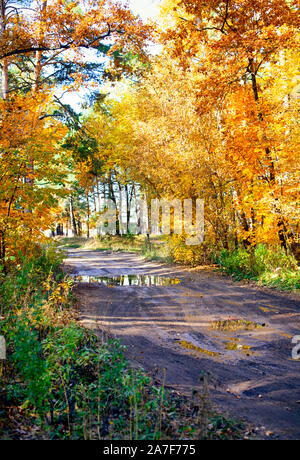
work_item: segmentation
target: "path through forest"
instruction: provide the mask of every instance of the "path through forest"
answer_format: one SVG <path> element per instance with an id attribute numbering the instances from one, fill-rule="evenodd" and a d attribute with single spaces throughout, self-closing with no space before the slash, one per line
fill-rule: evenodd
<path id="1" fill-rule="evenodd" d="M 265 427 L 261 431 L 273 433 L 271 436 L 287 439 L 300 437 L 300 362 L 292 359 L 292 337 L 300 334 L 300 303 L 295 296 L 234 282 L 210 270 L 193 270 L 167 266 L 153 262 L 146 262 L 135 254 L 74 250 L 69 250 L 66 262 L 69 272 L 78 276 L 157 275 L 180 279 L 182 283 L 163 286 L 116 286 L 87 282 L 85 277 L 78 285 L 77 290 L 82 310 L 82 322 L 102 337 L 110 334 L 120 339 L 127 348 L 127 355 L 135 365 L 141 365 L 155 376 L 156 380 L 162 382 L 165 368 L 167 385 L 190 396 L 193 388 L 197 388 L 202 371 L 208 372 L 212 380 L 211 397 L 218 407 L 233 416 L 242 418 L 255 427 Z"/>

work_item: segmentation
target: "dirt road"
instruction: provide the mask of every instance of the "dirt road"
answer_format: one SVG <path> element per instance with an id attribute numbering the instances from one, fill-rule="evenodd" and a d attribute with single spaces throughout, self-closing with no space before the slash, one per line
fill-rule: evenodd
<path id="1" fill-rule="evenodd" d="M 292 337 L 300 334 L 300 303 L 297 297 L 234 282 L 209 270 L 193 271 L 144 261 L 135 254 L 70 250 L 66 263 L 72 274 L 93 276 L 132 275 L 142 274 L 167 276 L 181 279 L 181 284 L 162 286 L 121 286 L 113 287 L 92 283 L 80 283 L 77 288 L 82 308 L 82 322 L 101 336 L 106 333 L 116 336 L 128 347 L 128 356 L 134 363 L 139 364 L 155 375 L 157 380 L 162 380 L 163 369 L 166 369 L 166 384 L 189 395 L 193 388 L 197 388 L 202 371 L 210 373 L 214 384 L 211 391 L 212 399 L 221 410 L 243 419 L 253 426 L 262 427 L 264 432 L 272 432 L 271 436 L 287 439 L 300 439 L 300 360 L 292 360 Z"/>

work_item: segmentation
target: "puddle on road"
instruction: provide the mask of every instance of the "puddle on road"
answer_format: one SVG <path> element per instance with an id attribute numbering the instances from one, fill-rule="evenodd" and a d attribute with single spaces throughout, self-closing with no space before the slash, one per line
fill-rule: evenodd
<path id="1" fill-rule="evenodd" d="M 292 335 L 285 333 L 280 333 L 280 337 L 281 336 L 285 338 L 291 339 L 294 337 Z"/>
<path id="2" fill-rule="evenodd" d="M 213 351 L 196 345 L 197 344 L 184 340 L 177 340 L 177 343 L 183 348 L 188 350 L 192 353 L 194 352 L 214 358 L 218 358 L 222 357 L 224 360 L 232 358 L 233 356 L 230 352 L 239 352 L 249 357 L 255 355 L 255 352 L 251 350 L 251 346 L 241 344 L 239 338 L 233 338 L 227 342 L 222 345 L 224 351 L 222 352 Z"/>
<path id="3" fill-rule="evenodd" d="M 210 325 L 211 329 L 222 331 L 227 331 L 248 330 L 253 330 L 261 328 L 266 327 L 266 324 L 260 324 L 250 321 L 235 319 L 229 320 L 212 321 Z"/>
<path id="4" fill-rule="evenodd" d="M 213 357 L 221 356 L 221 353 L 208 350 L 197 346 L 190 342 L 182 340 L 178 340 L 177 343 L 183 348 L 203 354 Z"/>
<path id="5" fill-rule="evenodd" d="M 131 275 L 109 276 L 91 276 L 85 275 L 81 276 L 77 275 L 69 275 L 73 280 L 78 283 L 103 284 L 108 287 L 127 286 L 136 286 L 140 287 L 145 286 L 162 286 L 177 285 L 181 283 L 181 280 L 176 278 L 170 278 L 161 276 L 153 275 Z"/>
<path id="6" fill-rule="evenodd" d="M 279 309 L 273 308 L 270 307 L 272 306 L 261 307 L 263 306 L 259 307 L 263 312 L 268 313 L 279 313 Z"/>
<path id="7" fill-rule="evenodd" d="M 225 346 L 226 350 L 233 351 L 240 351 L 245 353 L 250 356 L 252 354 L 254 354 L 254 352 L 250 352 L 251 348 L 250 346 L 240 344 L 240 340 L 237 338 L 232 338 L 231 341 L 227 342 L 226 342 Z"/>

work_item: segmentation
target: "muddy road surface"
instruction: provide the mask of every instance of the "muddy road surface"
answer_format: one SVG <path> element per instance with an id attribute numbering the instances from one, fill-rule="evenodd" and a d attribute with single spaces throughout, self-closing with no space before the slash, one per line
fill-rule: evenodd
<path id="1" fill-rule="evenodd" d="M 153 262 L 145 262 L 135 254 L 73 250 L 69 250 L 66 265 L 71 274 L 76 275 L 78 295 L 82 311 L 82 324 L 94 330 L 98 337 L 115 336 L 127 347 L 127 356 L 134 365 L 141 365 L 161 382 L 166 371 L 166 385 L 188 395 L 199 386 L 199 378 L 203 370 L 211 376 L 211 398 L 220 410 L 245 421 L 271 437 L 286 439 L 300 439 L 300 360 L 292 359 L 292 338 L 300 334 L 300 302 L 296 296 L 235 282 L 210 270 L 193 270 L 166 266 Z"/>

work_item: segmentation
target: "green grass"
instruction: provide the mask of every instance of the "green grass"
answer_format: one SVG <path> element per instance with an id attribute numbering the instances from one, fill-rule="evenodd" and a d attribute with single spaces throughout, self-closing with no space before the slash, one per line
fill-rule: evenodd
<path id="1" fill-rule="evenodd" d="M 252 254 L 248 251 L 244 249 L 240 249 L 232 252 L 224 251 L 215 257 L 215 261 L 226 274 L 232 275 L 235 280 L 242 280 L 246 279 L 255 281 L 262 285 L 276 288 L 281 290 L 292 291 L 296 293 L 300 293 L 300 270 L 295 259 L 292 255 L 288 254 L 281 248 L 269 248 L 264 245 L 259 245 L 254 250 Z"/>
<path id="2" fill-rule="evenodd" d="M 300 269 L 294 270 L 288 270 L 280 269 L 272 271 L 262 274 L 259 278 L 259 283 L 263 285 L 276 288 L 281 290 L 290 291 L 300 294 Z"/>

